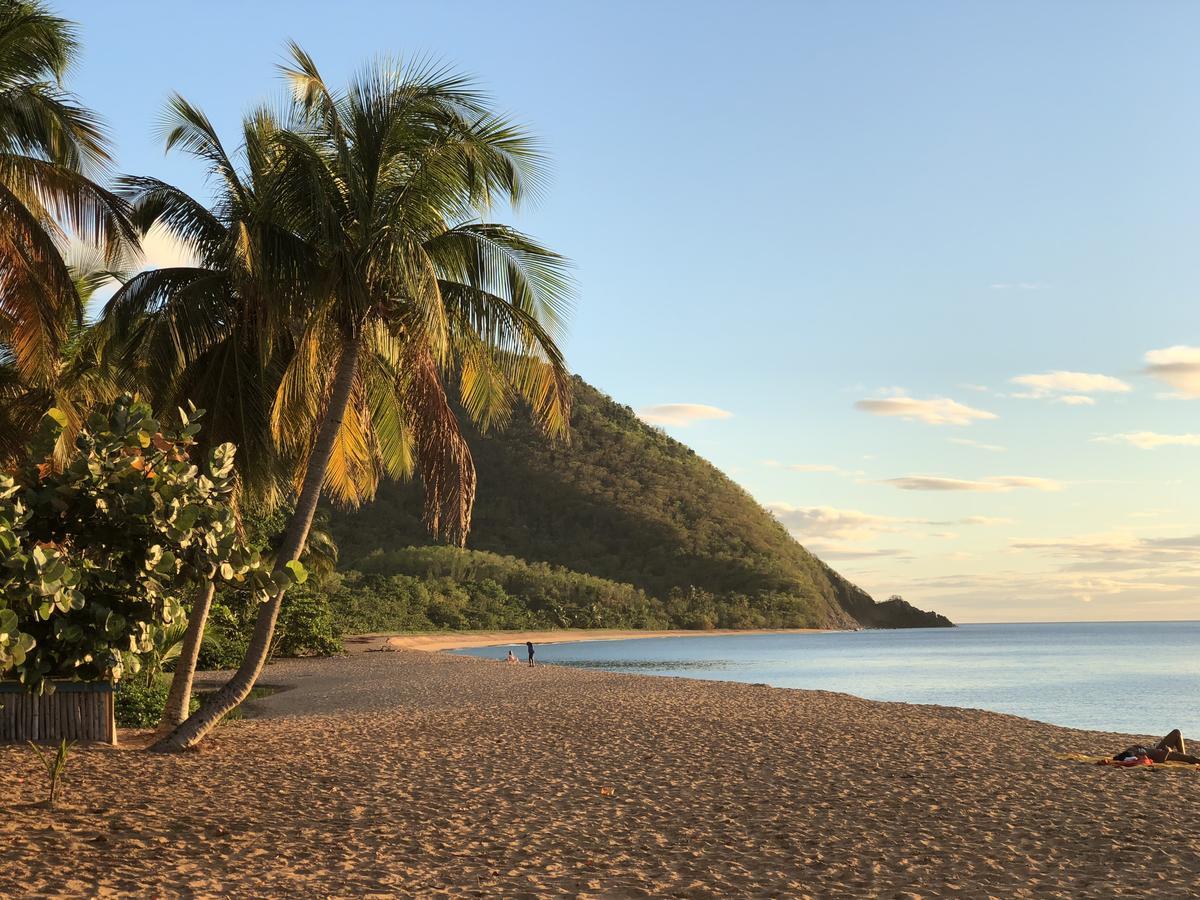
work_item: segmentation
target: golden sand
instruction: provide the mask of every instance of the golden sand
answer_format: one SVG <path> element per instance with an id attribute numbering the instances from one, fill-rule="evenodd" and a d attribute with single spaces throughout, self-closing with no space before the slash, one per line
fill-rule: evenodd
<path id="1" fill-rule="evenodd" d="M 53 814 L 39 805 L 44 779 L 29 748 L 0 747 L 0 895 L 377 896 L 602 897 L 881 896 L 886 897 L 1187 895 L 1200 885 L 1200 844 L 1193 825 L 1200 802 L 1200 770 L 1116 770 L 1059 758 L 1064 753 L 1108 753 L 1131 742 L 1127 736 L 1081 732 L 980 711 L 869 702 L 844 695 L 542 666 L 534 669 L 478 659 L 401 650 L 274 664 L 263 681 L 290 688 L 253 704 L 261 717 L 226 726 L 201 751 L 175 756 L 96 748 L 73 753 L 64 800 Z"/>

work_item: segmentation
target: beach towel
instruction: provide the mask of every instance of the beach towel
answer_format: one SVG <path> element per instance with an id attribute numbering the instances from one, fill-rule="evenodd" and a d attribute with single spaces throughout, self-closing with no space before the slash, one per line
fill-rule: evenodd
<path id="1" fill-rule="evenodd" d="M 1061 754 L 1059 758 L 1069 761 L 1121 768 L 1145 768 L 1153 770 L 1186 771 L 1200 772 L 1200 765 L 1172 761 L 1156 764 L 1151 760 L 1145 757 L 1129 762 L 1116 761 L 1110 757 L 1102 757 L 1080 753 Z"/>

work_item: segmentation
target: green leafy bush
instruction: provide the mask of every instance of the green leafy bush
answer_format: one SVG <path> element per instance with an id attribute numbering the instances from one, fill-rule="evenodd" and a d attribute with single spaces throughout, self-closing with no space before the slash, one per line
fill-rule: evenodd
<path id="1" fill-rule="evenodd" d="M 201 581 L 215 576 L 222 583 L 244 585 L 257 599 L 265 599 L 274 589 L 303 577 L 303 572 L 274 574 L 261 555 L 241 545 L 231 502 L 235 481 L 232 444 L 220 445 L 198 466 L 189 456 L 198 428 L 181 409 L 179 429 L 164 431 L 147 406 L 127 398 L 91 415 L 76 439 L 75 456 L 58 469 L 51 454 L 66 418 L 55 409 L 46 418 L 28 461 L 0 480 L 0 677 L 14 675 L 31 690 L 42 690 L 48 679 L 119 680 L 127 670 L 137 671 L 141 656 L 163 652 L 166 631 L 184 619 L 183 602 Z"/>
<path id="2" fill-rule="evenodd" d="M 232 625 L 218 617 L 210 615 L 198 657 L 197 669 L 201 671 L 211 671 L 236 669 L 243 660 L 248 646 L 249 626 Z"/>
<path id="3" fill-rule="evenodd" d="M 161 719 L 169 691 L 169 681 L 157 680 L 147 683 L 141 679 L 133 678 L 125 681 L 120 684 L 115 695 L 115 709 L 117 726 L 127 728 L 151 728 L 157 726 Z"/>
<path id="4" fill-rule="evenodd" d="M 340 633 L 335 631 L 332 612 L 328 598 L 323 592 L 302 585 L 291 589 L 284 597 L 276 630 L 275 654 L 290 657 L 315 656 L 327 656 L 342 652 Z"/>
<path id="5" fill-rule="evenodd" d="M 160 677 L 148 680 L 140 677 L 125 679 L 118 685 L 115 697 L 115 711 L 117 726 L 125 728 L 153 728 L 159 724 L 167 701 L 170 685 L 170 677 Z M 189 713 L 198 709 L 200 701 L 194 696 L 190 705 Z"/>

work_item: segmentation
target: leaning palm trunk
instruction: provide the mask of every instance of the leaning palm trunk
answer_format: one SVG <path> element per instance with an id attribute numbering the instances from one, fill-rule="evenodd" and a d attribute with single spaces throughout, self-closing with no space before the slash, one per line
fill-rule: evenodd
<path id="1" fill-rule="evenodd" d="M 320 427 L 295 509 L 289 522 L 275 565 L 276 572 L 301 557 L 314 517 L 334 445 L 350 400 L 360 351 L 361 337 L 355 337 L 347 345 L 338 364 L 325 416 Z M 208 699 L 199 710 L 152 747 L 155 751 L 176 751 L 188 749 L 201 741 L 223 717 L 244 701 L 257 681 L 270 652 L 275 627 L 285 590 L 281 590 L 260 606 L 252 638 L 243 662 L 232 678 Z"/>
<path id="2" fill-rule="evenodd" d="M 169 694 L 159 728 L 165 731 L 181 724 L 187 717 L 191 700 L 194 677 L 207 620 L 215 591 L 215 582 L 210 578 L 200 589 L 195 599 L 179 656 L 177 660 Z"/>

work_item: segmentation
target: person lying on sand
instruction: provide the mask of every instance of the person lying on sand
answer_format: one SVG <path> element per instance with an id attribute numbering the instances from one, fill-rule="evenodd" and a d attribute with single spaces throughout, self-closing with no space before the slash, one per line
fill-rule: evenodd
<path id="1" fill-rule="evenodd" d="M 1174 729 L 1157 743 L 1156 747 L 1150 748 L 1139 746 L 1130 747 L 1114 755 L 1113 761 L 1123 762 L 1144 757 L 1149 759 L 1156 763 L 1162 763 L 1167 761 L 1194 764 L 1200 764 L 1200 757 L 1187 754 L 1183 737 L 1178 729 Z"/>

